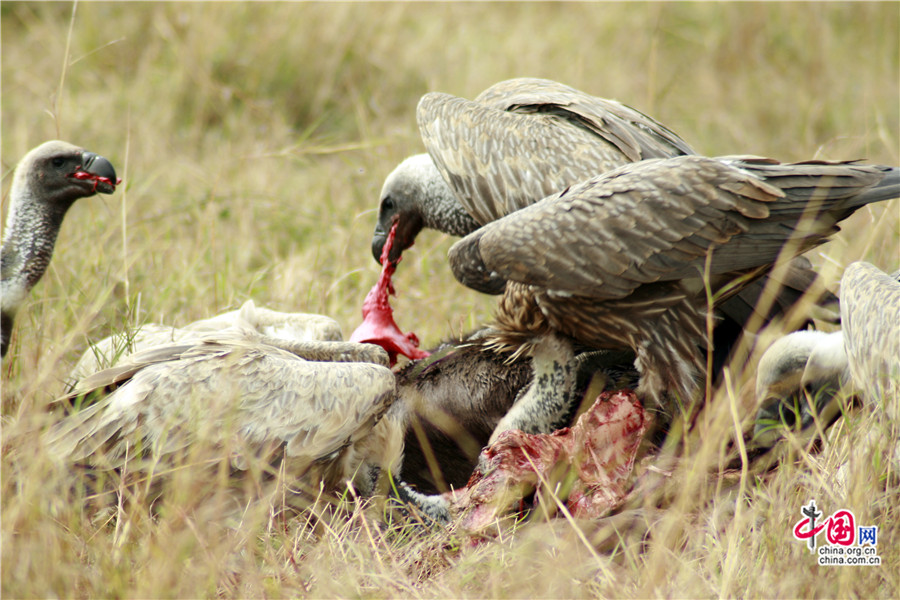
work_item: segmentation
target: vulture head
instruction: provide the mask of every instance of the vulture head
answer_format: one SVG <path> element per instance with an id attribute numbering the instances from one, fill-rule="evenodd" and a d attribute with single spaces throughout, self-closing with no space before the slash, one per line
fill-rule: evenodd
<path id="1" fill-rule="evenodd" d="M 378 217 L 371 244 L 373 258 L 380 263 L 381 254 L 391 227 L 397 223 L 396 237 L 388 258 L 393 263 L 398 261 L 403 251 L 412 246 L 418 233 L 424 228 L 436 229 L 457 236 L 465 235 L 478 228 L 478 224 L 464 209 L 438 170 L 429 154 L 418 154 L 405 159 L 386 178 L 380 197 Z"/>
<path id="2" fill-rule="evenodd" d="M 817 418 L 826 426 L 839 415 L 840 405 L 836 400 L 841 389 L 851 390 L 851 381 L 842 331 L 830 333 L 804 330 L 793 332 L 776 340 L 764 353 L 758 364 L 756 388 L 758 403 L 754 439 L 760 447 L 769 447 L 784 435 L 780 426 L 787 426 L 804 437 L 815 434 L 814 426 Z"/>
<path id="3" fill-rule="evenodd" d="M 423 181 L 427 175 L 428 165 L 435 169 L 428 155 L 423 154 L 407 158 L 386 178 L 380 197 L 378 218 L 372 240 L 372 251 L 374 259 L 379 262 L 388 233 L 396 221 L 397 231 L 395 241 L 388 258 L 392 262 L 396 262 L 404 250 L 410 247 L 423 226 L 423 219 L 417 198 L 422 194 Z"/>
<path id="4" fill-rule="evenodd" d="M 10 194 L 10 207 L 0 255 L 0 269 L 2 273 L 0 312 L 2 320 L 2 355 L 6 354 L 15 313 L 31 289 L 40 279 L 48 266 L 59 230 L 66 212 L 76 200 L 99 193 L 111 194 L 120 182 L 111 163 L 105 158 L 87 150 L 62 141 L 49 141 L 30 151 L 16 167 Z"/>
<path id="5" fill-rule="evenodd" d="M 22 196 L 29 196 L 31 201 L 46 204 L 54 203 L 67 208 L 77 199 L 98 193 L 109 194 L 113 193 L 119 181 L 113 166 L 106 158 L 68 143 L 60 141 L 49 141 L 33 149 L 22 159 L 17 167 L 13 185 L 13 201 Z"/>

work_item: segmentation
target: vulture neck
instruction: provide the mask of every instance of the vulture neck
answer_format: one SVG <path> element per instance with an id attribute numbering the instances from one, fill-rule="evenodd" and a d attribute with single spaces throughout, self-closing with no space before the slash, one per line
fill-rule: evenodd
<path id="1" fill-rule="evenodd" d="M 458 237 L 462 237 L 476 230 L 481 226 L 464 208 L 433 162 L 429 160 L 422 170 L 420 177 L 423 193 L 421 197 L 423 205 L 420 209 L 425 227 L 437 230 Z"/>
<path id="2" fill-rule="evenodd" d="M 56 240 L 65 214 L 77 197 L 67 198 L 57 194 L 49 197 L 39 196 L 28 183 L 25 173 L 17 172 L 10 195 L 12 200 L 0 251 L 0 307 L 4 353 L 9 337 L 13 317 L 29 292 L 44 274 L 50 261 Z"/>

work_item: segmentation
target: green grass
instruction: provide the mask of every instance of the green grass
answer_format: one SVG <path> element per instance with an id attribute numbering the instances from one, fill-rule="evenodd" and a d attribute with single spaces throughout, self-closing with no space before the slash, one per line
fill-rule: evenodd
<path id="1" fill-rule="evenodd" d="M 660 119 L 705 155 L 749 153 L 789 160 L 827 157 L 900 165 L 900 39 L 897 4 L 613 3 L 444 4 L 290 3 L 3 3 L 0 7 L 0 72 L 4 217 L 11 170 L 25 151 L 47 139 L 62 138 L 107 156 L 127 183 L 113 196 L 78 201 L 67 217 L 50 269 L 18 317 L 13 346 L 2 367 L 2 592 L 5 596 L 154 597 L 247 596 L 357 597 L 808 596 L 896 597 L 900 588 L 900 534 L 896 477 L 880 445 L 866 451 L 860 440 L 868 430 L 892 432 L 883 418 L 854 416 L 831 433 L 823 451 L 813 456 L 795 448 L 783 467 L 764 481 L 732 474 L 728 485 L 706 475 L 717 470 L 736 414 L 747 414 L 754 363 L 734 365 L 734 394 L 720 393 L 704 434 L 672 477 L 678 484 L 647 546 L 600 552 L 578 534 L 594 539 L 596 524 L 561 521 L 523 523 L 512 536 L 472 547 L 463 540 L 375 528 L 372 509 L 351 508 L 347 517 L 323 517 L 316 528 L 271 522 L 261 507 L 234 530 L 215 526 L 211 508 L 187 499 L 151 520 L 136 501 L 111 520 L 84 510 L 68 489 L 73 477 L 50 466 L 34 432 L 49 421 L 44 411 L 87 343 L 132 324 L 153 321 L 179 325 L 237 307 L 248 298 L 275 309 L 324 313 L 340 321 L 347 336 L 359 322 L 362 299 L 379 272 L 368 250 L 381 181 L 404 156 L 422 151 L 415 125 L 414 106 L 423 92 L 439 90 L 471 98 L 495 81 L 516 76 L 548 77 L 634 106 Z M 416 330 L 425 345 L 489 320 L 494 301 L 457 285 L 445 262 L 450 237 L 427 231 L 407 255 L 397 275 L 396 313 L 403 329 Z M 860 524 L 878 524 L 881 567 L 822 569 L 789 532 L 810 497 L 827 512 L 851 507 Z M 859 211 L 834 241 L 810 254 L 832 286 L 847 263 L 864 258 L 889 271 L 896 270 L 900 245 L 900 204 L 895 201 Z M 833 474 L 850 456 L 852 468 L 843 488 Z"/>

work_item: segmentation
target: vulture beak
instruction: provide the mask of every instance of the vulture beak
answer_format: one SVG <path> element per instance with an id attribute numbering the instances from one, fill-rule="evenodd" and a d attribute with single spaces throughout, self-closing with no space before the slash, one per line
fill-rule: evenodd
<path id="1" fill-rule="evenodd" d="M 105 158 L 92 152 L 86 151 L 82 153 L 82 165 L 80 170 L 73 175 L 76 179 L 89 179 L 94 181 L 95 190 L 101 193 L 110 194 L 114 192 L 117 185 L 121 183 L 121 180 L 117 178 L 114 168 L 110 162 Z"/>
<path id="2" fill-rule="evenodd" d="M 374 231 L 371 243 L 372 254 L 375 261 L 381 264 L 381 259 L 384 247 L 387 239 L 387 235 L 379 225 Z"/>
<path id="3" fill-rule="evenodd" d="M 388 229 L 397 228 L 387 259 L 395 265 L 401 258 L 404 251 L 413 245 L 416 235 L 422 230 L 422 219 L 416 215 L 406 217 L 402 219 L 395 213 L 388 224 Z M 371 245 L 373 257 L 378 263 L 382 264 L 384 248 L 388 241 L 389 235 L 382 223 L 378 222 L 373 233 Z"/>
<path id="4" fill-rule="evenodd" d="M 371 246 L 373 257 L 379 264 L 383 264 L 383 260 L 386 256 L 384 250 L 389 236 L 379 226 L 373 234 L 372 242 Z M 393 264 L 397 264 L 402 257 L 402 252 L 412 244 L 404 244 L 401 240 L 401 235 L 399 231 L 387 256 L 388 261 Z"/>

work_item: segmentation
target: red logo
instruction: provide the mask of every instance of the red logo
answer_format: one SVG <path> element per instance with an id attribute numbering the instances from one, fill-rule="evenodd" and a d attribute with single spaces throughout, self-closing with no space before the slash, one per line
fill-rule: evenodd
<path id="1" fill-rule="evenodd" d="M 797 540 L 806 541 L 811 552 L 815 552 L 816 544 L 816 537 L 825 529 L 827 542 L 832 545 L 852 546 L 856 540 L 856 530 L 855 517 L 851 511 L 845 509 L 839 510 L 824 520 L 818 520 L 823 516 L 822 512 L 817 510 L 815 504 L 812 500 L 809 505 L 802 507 L 801 513 L 805 516 L 795 524 L 793 530 L 793 535 Z"/>
<path id="2" fill-rule="evenodd" d="M 793 532 L 795 538 L 799 540 L 804 540 L 818 535 L 826 525 L 825 523 L 819 525 L 805 531 L 803 529 L 807 527 L 810 522 L 810 518 L 808 517 L 799 521 L 795 526 Z"/>
<path id="3" fill-rule="evenodd" d="M 848 510 L 839 510 L 826 520 L 827 525 L 826 538 L 830 544 L 837 545 L 850 546 L 854 544 L 856 531 L 854 515 Z"/>

